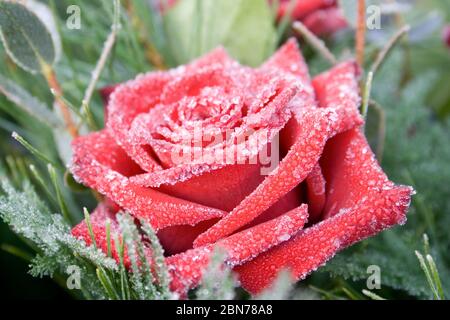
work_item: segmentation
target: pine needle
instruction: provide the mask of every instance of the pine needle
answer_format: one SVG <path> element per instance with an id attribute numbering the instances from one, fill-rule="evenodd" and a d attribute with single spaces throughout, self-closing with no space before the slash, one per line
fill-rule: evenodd
<path id="1" fill-rule="evenodd" d="M 102 52 L 95 68 L 92 74 L 91 80 L 86 90 L 82 103 L 82 108 L 84 112 L 88 119 L 92 119 L 92 117 L 89 106 L 92 97 L 97 83 L 103 70 L 111 51 L 115 43 L 117 34 L 120 29 L 120 0 L 113 0 L 114 10 L 114 14 L 113 23 L 111 27 L 111 31 L 107 39 L 104 44 Z"/>
<path id="2" fill-rule="evenodd" d="M 61 191 L 58 181 L 57 175 L 54 167 L 50 164 L 48 164 L 47 169 L 56 192 L 57 201 L 58 201 L 61 212 L 66 221 L 72 224 L 73 224 L 73 222 L 69 212 L 68 208 Z"/>
<path id="3" fill-rule="evenodd" d="M 384 48 L 380 51 L 370 69 L 370 70 L 374 75 L 385 60 L 388 55 L 402 37 L 410 30 L 410 26 L 409 25 L 405 25 L 393 35 L 393 36 L 388 42 Z"/>
<path id="4" fill-rule="evenodd" d="M 44 162 L 44 163 L 49 164 L 56 166 L 56 164 L 52 161 L 45 155 L 41 152 L 35 148 L 21 136 L 16 132 L 12 132 L 12 138 L 13 138 L 17 141 L 31 153 Z"/>
<path id="5" fill-rule="evenodd" d="M 373 300 L 386 300 L 386 299 L 368 290 L 364 289 L 363 288 L 362 292 L 364 295 L 372 299 Z"/>
<path id="6" fill-rule="evenodd" d="M 83 208 L 85 222 L 87 226 L 89 234 L 91 239 L 92 245 L 95 248 L 97 248 L 96 240 L 95 237 L 90 219 L 90 215 L 87 209 L 85 208 Z"/>

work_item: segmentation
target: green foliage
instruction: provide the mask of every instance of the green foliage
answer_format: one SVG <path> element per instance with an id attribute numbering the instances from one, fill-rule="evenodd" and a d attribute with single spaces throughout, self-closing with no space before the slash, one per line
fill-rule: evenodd
<path id="1" fill-rule="evenodd" d="M 59 119 L 49 110 L 45 104 L 29 94 L 28 91 L 14 83 L 14 82 L 0 75 L 0 92 L 12 102 L 16 105 L 21 108 L 31 116 L 36 119 L 49 126 L 50 127 L 55 127 L 61 125 Z"/>
<path id="2" fill-rule="evenodd" d="M 151 248 L 153 265 L 156 278 L 156 282 L 158 283 L 158 290 L 162 298 L 170 298 L 172 294 L 169 289 L 170 281 L 170 277 L 169 273 L 168 268 L 165 262 L 164 251 L 155 232 L 148 222 L 143 220 L 140 220 L 142 230 L 146 236 Z"/>
<path id="3" fill-rule="evenodd" d="M 142 240 L 141 236 L 131 216 L 127 214 L 122 214 L 117 217 L 122 233 L 123 237 L 131 263 L 131 274 L 130 278 L 132 287 L 136 293 L 138 299 L 143 300 L 165 299 L 170 298 L 168 283 L 165 278 L 162 282 L 155 280 L 152 269 L 149 263 L 149 258 L 151 259 L 149 252 Z M 161 275 L 161 268 L 165 268 L 167 271 L 167 267 L 159 265 L 160 273 Z M 162 284 L 163 287 L 159 288 Z"/>
<path id="4" fill-rule="evenodd" d="M 290 272 L 286 270 L 280 272 L 277 278 L 274 282 L 271 287 L 265 290 L 254 298 L 257 300 L 283 300 L 288 299 L 290 294 L 292 290 L 293 285 L 291 277 Z"/>
<path id="5" fill-rule="evenodd" d="M 17 191 L 7 180 L 1 179 L 0 216 L 11 228 L 14 232 L 24 238 L 27 243 L 38 252 L 38 256 L 32 260 L 31 274 L 36 276 L 51 275 L 55 273 L 64 274 L 68 266 L 73 265 L 79 266 L 83 275 L 81 279 L 83 291 L 88 297 L 101 298 L 105 295 L 99 289 L 99 283 L 90 270 L 91 263 L 113 270 L 117 268 L 115 263 L 112 259 L 108 258 L 100 251 L 92 247 L 87 247 L 70 234 L 70 226 L 57 214 L 51 214 L 48 208 L 39 198 L 28 181 L 24 182 L 23 191 Z"/>
<path id="6" fill-rule="evenodd" d="M 52 37 L 51 29 L 48 28 L 46 23 L 32 10 L 33 7 L 24 5 L 16 2 L 11 2 L 2 0 L 0 3 L 0 37 L 4 44 L 7 52 L 16 63 L 24 69 L 32 73 L 38 72 L 42 70 L 44 64 L 51 65 L 57 60 L 57 47 L 59 44 L 55 42 L 55 37 Z M 53 17 L 47 14 L 46 20 Z"/>
<path id="7" fill-rule="evenodd" d="M 424 234 L 423 239 L 424 237 L 424 247 L 425 257 L 417 250 L 415 253 L 418 259 L 421 267 L 426 277 L 431 290 L 435 299 L 440 300 L 444 300 L 445 296 L 443 288 L 438 269 L 433 258 L 430 253 L 428 234 Z"/>
<path id="8" fill-rule="evenodd" d="M 168 40 L 177 63 L 186 63 L 220 45 L 224 46 L 234 58 L 245 64 L 256 66 L 263 62 L 273 51 L 276 43 L 276 32 L 272 14 L 266 0 L 238 0 L 234 1 L 222 0 L 188 0 L 179 2 L 167 15 L 165 19 Z"/>
<path id="9" fill-rule="evenodd" d="M 225 265 L 226 255 L 219 247 L 213 253 L 211 260 L 202 277 L 202 282 L 196 292 L 197 299 L 202 300 L 232 300 L 235 296 L 235 288 L 238 286 L 234 275 L 229 267 Z"/>
<path id="10" fill-rule="evenodd" d="M 168 270 L 161 258 L 162 254 L 161 249 L 154 253 L 154 267 L 157 271 L 155 277 L 149 264 L 147 244 L 142 240 L 139 232 L 131 217 L 127 213 L 118 216 L 122 234 L 122 238 L 132 265 L 132 272 L 128 273 L 123 265 L 124 257 L 123 245 L 116 239 L 118 246 L 122 246 L 121 255 L 121 264 L 117 265 L 115 261 L 106 255 L 94 244 L 88 247 L 70 234 L 70 225 L 58 214 L 51 214 L 49 210 L 39 198 L 28 181 L 24 182 L 23 191 L 18 191 L 7 181 L 3 179 L 1 184 L 0 209 L 0 217 L 38 253 L 31 261 L 30 274 L 37 277 L 64 275 L 68 267 L 74 265 L 81 268 L 82 292 L 86 298 L 131 299 L 169 299 L 173 296 L 168 287 Z M 93 237 L 88 212 L 85 221 Z M 148 235 L 155 234 L 147 224 L 145 228 Z M 151 248 L 161 248 L 159 243 L 152 243 Z M 155 237 L 149 236 L 155 241 Z"/>

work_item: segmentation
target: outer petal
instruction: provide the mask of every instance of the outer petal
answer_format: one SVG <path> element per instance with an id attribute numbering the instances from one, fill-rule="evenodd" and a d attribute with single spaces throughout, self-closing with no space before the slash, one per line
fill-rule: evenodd
<path id="1" fill-rule="evenodd" d="M 193 246 L 199 246 L 216 241 L 221 238 L 230 234 L 254 219 L 303 181 L 310 173 L 318 161 L 327 140 L 339 133 L 355 127 L 363 122 L 358 112 L 359 100 L 356 78 L 357 74 L 355 64 L 351 62 L 339 65 L 328 72 L 320 75 L 316 82 L 319 88 L 318 95 L 319 101 L 322 108 L 317 109 L 311 108 L 298 110 L 294 115 L 301 124 L 297 133 L 296 141 L 278 167 L 260 184 L 256 190 L 242 201 L 233 211 L 196 239 Z"/>
<path id="2" fill-rule="evenodd" d="M 226 263 L 232 267 L 243 263 L 252 259 L 259 254 L 277 245 L 286 241 L 300 230 L 306 222 L 308 214 L 306 205 L 301 206 L 277 218 L 238 233 L 231 236 L 220 241 L 214 245 L 210 245 L 190 250 L 184 253 L 167 258 L 167 264 L 171 270 L 172 278 L 172 289 L 183 294 L 189 289 L 198 285 L 201 280 L 203 273 L 209 262 L 215 246 L 225 249 L 227 254 Z"/>
<path id="3" fill-rule="evenodd" d="M 293 74 L 301 79 L 301 81 L 307 84 L 310 82 L 310 78 L 309 74 L 308 67 L 299 49 L 297 40 L 294 38 L 290 38 L 286 43 L 265 62 L 261 68 L 275 68 L 287 73 Z"/>
<path id="4" fill-rule="evenodd" d="M 323 73 L 317 76 L 313 80 L 313 84 L 317 99 L 320 107 L 325 108 L 337 105 L 337 110 L 354 110 L 358 108 L 360 101 L 357 79 L 360 74 L 360 69 L 354 61 L 348 61 L 342 63 Z"/>
<path id="5" fill-rule="evenodd" d="M 128 211 L 137 218 L 144 218 L 157 230 L 176 225 L 194 225 L 202 221 L 219 217 L 223 215 L 223 211 L 207 207 L 187 201 L 172 197 L 152 189 L 139 186 L 130 182 L 128 176 L 136 173 L 139 168 L 115 142 L 108 132 L 104 130 L 100 132 L 77 138 L 73 143 L 74 156 L 72 167 L 72 172 L 80 181 L 97 190 Z"/>
<path id="6" fill-rule="evenodd" d="M 340 135 L 330 141 L 325 152 L 326 161 L 334 161 L 337 165 L 330 168 L 330 175 L 332 186 L 328 191 L 330 199 L 327 203 L 332 213 L 329 218 L 299 233 L 294 239 L 259 256 L 254 260 L 236 269 L 240 275 L 242 285 L 252 293 L 256 293 L 268 286 L 273 280 L 281 269 L 286 268 L 291 269 L 294 279 L 303 279 L 307 274 L 316 269 L 334 256 L 336 252 L 361 240 L 396 224 L 403 224 L 406 220 L 406 212 L 409 205 L 412 191 L 410 187 L 394 186 L 381 171 L 363 135 L 358 129 L 354 129 Z M 334 190 L 339 190 L 339 194 L 334 194 Z"/>

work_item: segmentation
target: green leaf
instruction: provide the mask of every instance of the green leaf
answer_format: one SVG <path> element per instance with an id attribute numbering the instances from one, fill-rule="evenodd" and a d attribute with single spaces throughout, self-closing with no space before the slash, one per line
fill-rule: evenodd
<path id="1" fill-rule="evenodd" d="M 265 60 L 274 50 L 277 36 L 272 14 L 266 0 L 238 0 L 234 1 L 224 0 L 187 0 L 181 1 L 165 15 L 165 24 L 172 53 L 177 63 L 183 64 L 221 45 L 225 47 L 231 55 L 242 63 L 253 66 L 257 66 Z"/>
<path id="2" fill-rule="evenodd" d="M 0 93 L 4 95 L 8 100 L 12 102 L 26 112 L 41 122 L 51 127 L 56 127 L 62 125 L 58 118 L 47 108 L 45 104 L 34 97 L 30 94 L 24 89 L 12 81 L 0 75 Z"/>
<path id="3" fill-rule="evenodd" d="M 60 53 L 60 47 L 59 38 L 52 22 L 52 17 L 50 12 L 47 7 L 42 4 L 31 1 L 27 1 L 23 4 L 15 2 L 11 2 L 2 0 L 0 3 L 0 37 L 5 47 L 6 51 L 13 61 L 25 70 L 32 73 L 36 73 L 42 70 L 43 65 L 53 65 L 57 60 Z"/>

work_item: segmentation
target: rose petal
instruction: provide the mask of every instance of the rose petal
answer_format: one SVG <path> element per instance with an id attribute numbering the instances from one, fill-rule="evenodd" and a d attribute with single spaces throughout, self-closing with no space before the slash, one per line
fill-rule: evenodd
<path id="1" fill-rule="evenodd" d="M 162 192 L 184 199 L 197 203 L 227 211 L 231 210 L 237 205 L 257 187 L 264 178 L 261 174 L 261 166 L 257 164 L 240 164 L 236 165 L 230 165 L 218 170 L 207 172 L 199 176 L 195 176 L 188 180 L 171 185 L 169 184 L 163 185 L 159 188 Z"/>
<path id="2" fill-rule="evenodd" d="M 294 239 L 271 250 L 259 256 L 254 260 L 236 269 L 239 274 L 242 285 L 252 293 L 256 293 L 269 286 L 276 277 L 279 271 L 289 267 L 295 280 L 301 279 L 333 257 L 336 252 L 359 241 L 396 224 L 403 224 L 406 220 L 406 212 L 409 205 L 412 191 L 411 187 L 395 186 L 386 178 L 373 156 L 363 135 L 357 128 L 341 134 L 328 143 L 325 153 L 328 161 L 333 161 L 336 165 L 331 167 L 326 176 L 330 175 L 331 180 L 328 195 L 331 199 L 326 201 L 333 213 L 329 218 L 299 233 Z M 334 190 L 340 190 L 336 194 Z"/>
<path id="3" fill-rule="evenodd" d="M 157 236 L 167 255 L 173 255 L 181 253 L 193 248 L 193 242 L 197 236 L 206 230 L 218 221 L 218 218 L 214 219 L 203 221 L 193 226 L 188 225 L 184 225 L 168 227 L 158 232 Z"/>
<path id="4" fill-rule="evenodd" d="M 312 86 L 307 66 L 299 49 L 297 40 L 291 37 L 262 67 L 262 69 L 267 69 L 274 68 L 278 70 L 295 76 L 296 81 L 300 81 L 301 87 L 296 96 L 290 103 L 290 108 L 295 115 L 305 108 L 312 108 L 317 106 L 314 90 Z M 295 142 L 300 133 L 301 125 L 297 119 L 297 117 L 292 117 L 280 133 L 280 142 L 283 154 L 287 153 Z"/>
<path id="5" fill-rule="evenodd" d="M 170 72 L 154 72 L 143 76 L 139 76 L 137 79 L 118 86 L 112 95 L 109 102 L 107 127 L 114 133 L 114 137 L 117 143 L 126 150 L 128 154 L 142 169 L 150 172 L 162 168 L 152 156 L 150 150 L 144 148 L 143 146 L 134 144 L 129 138 L 128 133 L 132 122 L 137 115 L 148 111 L 159 103 L 160 93 L 168 82 L 173 78 Z"/>
<path id="6" fill-rule="evenodd" d="M 302 82 L 306 83 L 310 83 L 310 78 L 307 64 L 306 64 L 302 54 L 299 49 L 298 43 L 295 38 L 291 38 L 279 49 L 262 65 L 261 69 L 270 68 L 275 68 L 287 73 L 297 76 Z"/>
<path id="7" fill-rule="evenodd" d="M 313 84 L 317 99 L 320 107 L 324 108 L 329 107 L 336 106 L 338 110 L 354 110 L 358 108 L 360 101 L 357 77 L 358 78 L 360 76 L 361 70 L 354 61 L 347 61 L 337 65 L 328 71 L 318 75 L 313 80 Z"/>
<path id="8" fill-rule="evenodd" d="M 190 250 L 184 253 L 167 258 L 167 264 L 171 270 L 172 278 L 171 289 L 181 293 L 198 285 L 201 280 L 203 272 L 208 265 L 215 246 L 223 248 L 227 254 L 226 259 L 226 263 L 232 267 L 243 263 L 252 259 L 259 254 L 275 246 L 288 240 L 292 236 L 302 229 L 307 219 L 307 206 L 303 205 L 277 218 L 238 233 L 231 236 L 220 241 L 214 245 L 210 245 Z"/>
<path id="9" fill-rule="evenodd" d="M 371 189 L 380 189 L 393 187 L 394 183 L 390 182 L 385 174 L 379 166 L 363 134 L 358 130 L 351 130 L 351 131 L 341 134 L 330 140 L 325 149 L 321 162 L 324 176 L 327 182 L 327 198 L 324 210 L 324 219 L 336 214 L 343 208 L 353 208 Z"/>
<path id="10" fill-rule="evenodd" d="M 300 51 L 297 40 L 295 38 L 291 38 L 260 68 L 267 69 L 274 68 L 278 70 L 295 76 L 296 81 L 300 82 L 301 88 L 298 92 L 295 98 L 291 101 L 290 106 L 294 114 L 305 108 L 311 108 L 317 106 L 314 90 L 310 78 L 308 68 Z M 297 117 L 292 117 L 280 133 L 280 144 L 282 153 L 286 154 L 295 142 L 301 129 L 301 123 L 298 122 Z"/>
<path id="11" fill-rule="evenodd" d="M 128 174 L 135 174 L 138 168 L 125 153 L 122 148 L 117 145 L 106 129 L 97 133 L 94 133 L 75 139 L 73 143 L 74 156 L 72 167 L 72 172 L 77 179 L 107 196 L 113 201 L 129 212 L 135 217 L 146 219 L 157 231 L 169 226 L 182 225 L 194 225 L 202 221 L 223 216 L 224 212 L 220 210 L 204 206 L 167 195 L 149 188 L 139 186 L 129 181 Z"/>
<path id="12" fill-rule="evenodd" d="M 211 65 L 213 66 L 204 67 L 191 72 L 185 72 L 178 75 L 165 85 L 160 94 L 161 98 L 161 102 L 165 105 L 169 105 L 178 101 L 185 97 L 194 96 L 198 96 L 201 90 L 206 87 L 213 87 L 218 86 L 227 89 L 231 89 L 235 87 L 234 80 L 228 72 L 226 68 L 220 65 Z"/>
<path id="13" fill-rule="evenodd" d="M 319 164 L 316 164 L 311 172 L 306 179 L 307 198 L 310 216 L 310 221 L 315 222 L 319 221 L 321 217 L 323 208 L 324 208 L 326 199 L 326 181 L 322 173 L 322 170 Z"/>

